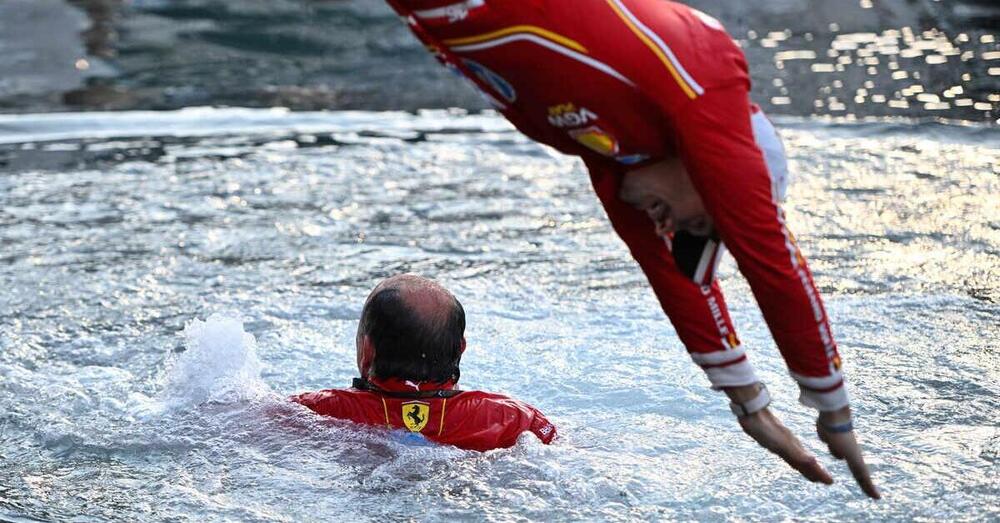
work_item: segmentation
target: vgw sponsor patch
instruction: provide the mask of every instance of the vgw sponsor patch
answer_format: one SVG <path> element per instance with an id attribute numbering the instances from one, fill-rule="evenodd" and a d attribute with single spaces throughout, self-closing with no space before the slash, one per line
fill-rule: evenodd
<path id="1" fill-rule="evenodd" d="M 604 156 L 612 157 L 623 165 L 635 165 L 650 158 L 647 154 L 620 154 L 620 143 L 612 134 L 593 124 L 601 118 L 593 111 L 585 107 L 579 106 L 571 102 L 567 102 L 548 107 L 548 122 L 553 126 L 560 129 L 567 129 L 571 138 L 588 148 Z"/>
<path id="2" fill-rule="evenodd" d="M 565 103 L 552 106 L 548 108 L 548 120 L 551 125 L 558 128 L 565 128 L 580 127 L 593 122 L 599 119 L 598 115 L 592 111 L 584 107 L 578 108 L 572 103 Z"/>

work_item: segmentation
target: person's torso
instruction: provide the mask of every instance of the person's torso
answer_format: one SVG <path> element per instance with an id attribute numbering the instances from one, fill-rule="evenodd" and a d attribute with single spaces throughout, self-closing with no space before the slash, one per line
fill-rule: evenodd
<path id="1" fill-rule="evenodd" d="M 419 433 L 429 440 L 475 450 L 484 450 L 512 446 L 522 432 L 531 431 L 547 444 L 556 429 L 535 409 L 524 403 L 502 395 L 478 391 L 456 391 L 451 397 L 405 398 L 354 389 L 333 389 L 314 393 L 335 400 L 328 402 L 304 402 L 319 413 L 364 424 Z"/>
<path id="2" fill-rule="evenodd" d="M 490 88 L 486 92 L 501 103 L 500 109 L 525 134 L 562 152 L 594 161 L 612 162 L 627 167 L 673 154 L 674 132 L 663 110 L 639 90 L 621 63 L 623 54 L 618 49 L 618 37 L 602 39 L 592 37 L 603 26 L 621 28 L 629 23 L 615 6 L 625 6 L 613 0 L 578 0 L 574 5 L 565 1 L 520 0 L 468 0 L 464 2 L 428 0 L 401 0 L 402 4 L 436 45 L 445 48 L 462 62 L 467 72 L 475 75 Z M 690 9 L 671 2 L 660 2 L 662 10 L 689 14 Z M 675 53 L 695 38 L 678 36 L 671 44 Z M 689 35 L 694 24 L 685 19 L 678 23 L 678 33 Z M 684 56 L 696 54 L 698 49 L 683 51 Z"/>

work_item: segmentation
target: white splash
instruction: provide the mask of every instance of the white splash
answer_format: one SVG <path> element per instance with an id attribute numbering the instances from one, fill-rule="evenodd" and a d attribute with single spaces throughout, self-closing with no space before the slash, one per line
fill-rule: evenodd
<path id="1" fill-rule="evenodd" d="M 228 402 L 259 398 L 267 394 L 270 390 L 260 377 L 262 366 L 257 354 L 257 343 L 255 337 L 244 330 L 243 320 L 237 315 L 217 312 L 203 321 L 196 319 L 190 322 L 182 332 L 185 342 L 186 351 L 178 355 L 168 366 L 160 400 L 163 409 L 195 405 L 207 402 Z"/>

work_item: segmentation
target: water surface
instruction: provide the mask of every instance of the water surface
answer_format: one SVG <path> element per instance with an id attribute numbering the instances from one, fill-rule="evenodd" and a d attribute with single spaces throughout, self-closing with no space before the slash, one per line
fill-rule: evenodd
<path id="1" fill-rule="evenodd" d="M 476 111 L 487 106 L 469 87 L 439 66 L 382 0 L 77 0 L 6 0 L 0 4 L 0 111 L 23 112 L 74 109 L 175 109 L 191 106 L 287 107 L 302 110 L 333 109 L 390 110 L 460 107 Z M 1000 7 L 996 0 L 770 0 L 766 2 L 735 2 L 731 0 L 695 0 L 684 2 L 719 18 L 746 52 L 754 85 L 754 98 L 768 113 L 855 118 L 886 116 L 995 122 L 1000 116 Z"/>
<path id="2" fill-rule="evenodd" d="M 789 193 L 789 220 L 814 268 L 840 344 L 860 434 L 884 501 L 868 502 L 850 480 L 846 467 L 823 455 L 839 482 L 830 488 L 808 484 L 741 434 L 724 401 L 687 357 L 628 252 L 613 234 L 578 162 L 527 141 L 496 116 L 453 112 L 393 113 L 292 113 L 284 111 L 190 109 L 182 112 L 0 116 L 0 435 L 0 519 L 162 521 L 496 520 L 989 520 L 999 518 L 1000 312 L 1000 143 L 994 127 L 893 123 L 831 123 L 781 118 L 796 181 Z M 562 437 L 549 447 L 528 436 L 518 447 L 483 454 L 425 445 L 394 435 L 316 417 L 282 401 L 293 392 L 348 385 L 353 374 L 353 335 L 363 298 L 378 279 L 406 270 L 438 278 L 459 296 L 470 316 L 463 385 L 507 393 L 538 405 L 559 427 Z M 722 275 L 734 319 L 757 367 L 776 397 L 775 408 L 812 450 L 823 451 L 810 429 L 813 414 L 802 406 L 744 282 L 728 261 Z"/>

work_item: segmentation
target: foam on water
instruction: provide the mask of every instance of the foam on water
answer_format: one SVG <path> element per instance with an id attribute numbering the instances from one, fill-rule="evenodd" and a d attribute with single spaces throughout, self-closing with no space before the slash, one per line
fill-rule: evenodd
<path id="1" fill-rule="evenodd" d="M 168 365 L 160 400 L 166 408 L 188 407 L 207 402 L 232 402 L 258 399 L 272 392 L 260 377 L 262 366 L 257 354 L 257 341 L 252 334 L 245 332 L 243 320 L 235 313 L 216 313 L 203 320 L 195 319 L 186 326 L 182 333 L 186 350 L 178 354 Z"/>

